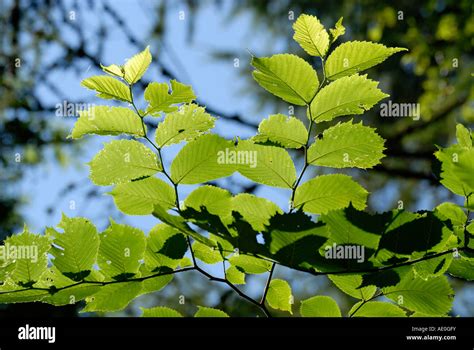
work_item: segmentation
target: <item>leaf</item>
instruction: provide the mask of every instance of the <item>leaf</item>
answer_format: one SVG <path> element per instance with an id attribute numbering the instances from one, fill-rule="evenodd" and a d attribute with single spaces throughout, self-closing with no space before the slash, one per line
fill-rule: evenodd
<path id="1" fill-rule="evenodd" d="M 407 270 L 402 267 L 400 268 L 387 270 L 379 271 L 368 273 L 362 275 L 362 282 L 359 288 L 370 286 L 375 286 L 378 288 L 383 288 L 392 286 L 396 286 L 401 280 L 401 276 L 403 277 L 406 273 Z"/>
<path id="2" fill-rule="evenodd" d="M 171 177 L 175 183 L 190 184 L 200 183 L 231 175 L 235 170 L 235 164 L 227 162 L 225 158 L 226 152 L 232 152 L 234 148 L 233 142 L 224 139 L 217 135 L 211 134 L 206 134 L 191 142 L 185 145 L 174 159 L 171 166 Z"/>
<path id="3" fill-rule="evenodd" d="M 93 76 L 82 80 L 81 85 L 84 87 L 97 92 L 97 96 L 106 99 L 114 99 L 125 102 L 131 102 L 131 96 L 129 88 L 124 84 L 118 80 L 112 77 L 106 76 Z"/>
<path id="4" fill-rule="evenodd" d="M 117 280 L 127 277 L 133 276 L 139 271 L 140 261 L 143 257 L 146 245 L 144 233 L 140 230 L 127 225 L 118 224 L 112 221 L 111 224 L 106 230 L 100 234 L 100 243 L 98 259 L 98 265 L 103 273 Z"/>
<path id="5" fill-rule="evenodd" d="M 180 215 L 172 215 L 160 206 L 155 204 L 154 208 L 153 215 L 159 219 L 163 222 L 177 229 L 181 232 L 191 237 L 195 240 L 212 247 L 214 246 L 214 242 L 198 233 L 190 228 L 187 224 L 185 219 Z"/>
<path id="6" fill-rule="evenodd" d="M 313 68 L 305 61 L 297 56 L 289 54 L 279 54 L 269 57 L 261 57 L 263 58 L 252 57 L 251 65 L 257 69 L 252 73 L 255 80 L 265 89 L 276 96 L 281 98 L 287 102 L 297 105 L 303 106 L 311 102 L 318 88 L 319 84 L 317 75 Z"/>
<path id="7" fill-rule="evenodd" d="M 157 276 L 152 278 L 148 278 L 141 282 L 142 288 L 139 295 L 160 291 L 162 289 L 172 281 L 174 275 L 169 274 L 167 275 Z M 145 265 L 141 265 L 141 274 L 144 275 L 153 275 L 148 272 Z"/>
<path id="8" fill-rule="evenodd" d="M 60 233 L 52 229 L 48 231 L 54 239 L 50 252 L 54 256 L 53 264 L 66 276 L 75 281 L 80 281 L 87 277 L 90 273 L 96 261 L 100 242 L 96 228 L 91 222 L 83 218 L 69 218 L 63 214 L 62 219 L 58 226 L 65 231 Z"/>
<path id="9" fill-rule="evenodd" d="M 319 254 L 319 250 L 327 240 L 327 227 L 321 222 L 315 222 L 310 219 L 312 218 L 301 211 L 291 213 L 277 214 L 270 218 L 269 224 L 262 233 L 265 243 L 265 247 L 271 254 L 271 258 L 288 267 L 294 267 L 312 272 L 326 269 L 329 261 Z M 331 265 L 327 269 L 334 270 Z"/>
<path id="10" fill-rule="evenodd" d="M 336 23 L 334 28 L 333 28 L 329 30 L 330 34 L 330 44 L 334 43 L 338 38 L 339 37 L 345 34 L 345 28 L 342 24 L 342 22 L 343 18 L 341 17 Z"/>
<path id="11" fill-rule="evenodd" d="M 452 263 L 453 259 L 453 254 L 448 254 L 419 262 L 414 265 L 414 270 L 417 276 L 425 280 L 435 277 L 443 275 L 448 269 Z"/>
<path id="12" fill-rule="evenodd" d="M 412 275 L 405 278 L 395 287 L 384 288 L 382 291 L 386 297 L 396 302 L 401 306 L 410 310 L 424 313 L 435 316 L 448 313 L 452 309 L 453 296 L 453 292 L 445 276 L 441 276 L 425 280 L 417 278 Z"/>
<path id="13" fill-rule="evenodd" d="M 471 131 L 461 124 L 457 124 L 456 127 L 456 137 L 460 146 L 463 147 L 470 149 L 473 145 L 472 146 Z"/>
<path id="14" fill-rule="evenodd" d="M 199 306 L 198 305 L 198 310 L 195 314 L 194 317 L 229 317 L 229 315 L 222 311 L 217 309 L 207 307 Z"/>
<path id="15" fill-rule="evenodd" d="M 123 66 L 121 66 L 114 64 L 108 65 L 110 66 L 105 66 L 101 64 L 100 67 L 101 65 L 102 70 L 108 74 L 122 78 L 124 77 L 124 75 Z"/>
<path id="16" fill-rule="evenodd" d="M 470 148 L 468 149 L 459 145 L 454 145 L 452 146 L 435 152 L 435 156 L 441 161 L 441 182 L 443 185 L 454 193 L 462 196 L 466 196 L 474 192 L 474 178 L 471 173 L 474 173 L 474 148 Z"/>
<path id="17" fill-rule="evenodd" d="M 325 63 L 325 68 L 326 78 L 330 80 L 334 80 L 357 73 L 361 72 L 382 62 L 395 53 L 402 51 L 407 51 L 407 49 L 395 47 L 393 48 L 389 48 L 381 44 L 363 41 L 349 41 L 340 45 L 330 54 Z"/>
<path id="18" fill-rule="evenodd" d="M 309 55 L 313 56 L 324 57 L 329 47 L 329 36 L 323 25 L 322 25 L 317 17 L 309 15 L 303 14 L 298 17 L 298 18 L 293 25 L 295 32 L 293 39 L 300 44 L 300 45 Z"/>
<path id="19" fill-rule="evenodd" d="M 17 286 L 17 284 L 10 280 L 2 285 L 0 287 L 0 303 L 6 304 L 23 303 L 28 303 L 37 301 L 41 301 L 43 298 L 49 295 L 49 291 L 39 290 L 34 290 L 30 289 L 22 290 L 25 288 Z"/>
<path id="20" fill-rule="evenodd" d="M 259 274 L 269 272 L 271 268 L 271 262 L 266 260 L 246 255 L 240 254 L 238 255 L 234 255 L 229 258 L 229 263 L 237 267 L 241 271 L 247 274 Z"/>
<path id="21" fill-rule="evenodd" d="M 184 317 L 179 312 L 171 308 L 160 306 L 156 306 L 158 307 L 148 308 L 140 308 L 143 312 L 142 317 L 156 317 L 165 318 Z"/>
<path id="22" fill-rule="evenodd" d="M 276 187 L 291 188 L 296 180 L 296 170 L 292 159 L 286 150 L 278 147 L 270 146 L 266 146 L 255 144 L 250 140 L 244 140 L 239 142 L 235 156 L 238 164 L 238 171 L 244 176 L 258 183 Z"/>
<path id="23" fill-rule="evenodd" d="M 197 188 L 192 192 L 187 197 L 184 202 L 185 210 L 188 208 L 192 208 L 200 212 L 201 207 L 205 207 L 208 212 L 217 216 L 224 217 L 230 214 L 231 208 L 231 200 L 232 196 L 230 192 L 224 189 L 215 186 L 205 185 Z"/>
<path id="24" fill-rule="evenodd" d="M 382 99 L 389 96 L 378 89 L 378 82 L 368 79 L 366 75 L 355 75 L 342 78 L 322 88 L 311 103 L 309 117 L 316 122 L 330 121 L 336 117 L 340 116 L 355 115 L 362 114 L 370 109 Z"/>
<path id="25" fill-rule="evenodd" d="M 241 272 L 238 268 L 234 266 L 230 266 L 226 271 L 225 275 L 227 280 L 231 283 L 235 285 L 241 285 L 246 283 L 245 280 L 245 273 Z"/>
<path id="26" fill-rule="evenodd" d="M 219 251 L 209 247 L 203 244 L 198 242 L 194 242 L 193 245 L 193 249 L 195 257 L 200 260 L 207 264 L 214 264 L 223 261 L 223 257 Z"/>
<path id="27" fill-rule="evenodd" d="M 81 313 L 86 312 L 96 312 L 100 311 L 104 312 L 117 311 L 124 309 L 135 298 L 139 295 L 142 289 L 141 283 L 133 282 L 125 282 L 121 283 L 109 284 L 104 286 L 96 293 L 86 299 L 86 306 L 81 311 Z"/>
<path id="28" fill-rule="evenodd" d="M 44 287 L 58 290 L 54 293 L 47 295 L 40 301 L 57 306 L 67 305 L 71 305 L 76 303 L 99 291 L 102 286 L 95 284 L 79 284 L 75 286 L 74 285 L 77 281 L 71 279 L 62 274 L 57 268 L 53 267 L 49 269 L 42 275 L 41 282 L 37 283 Z M 98 276 L 99 274 L 97 270 L 92 270 L 90 274 L 86 277 L 88 281 L 98 281 Z M 67 288 L 60 290 L 59 289 L 67 286 Z"/>
<path id="29" fill-rule="evenodd" d="M 269 223 L 270 218 L 277 214 L 277 213 L 282 214 L 283 212 L 276 204 L 264 198 L 261 198 L 249 193 L 240 193 L 232 198 L 231 202 L 232 210 L 241 214 L 243 219 L 249 223 L 256 232 L 263 231 Z"/>
<path id="30" fill-rule="evenodd" d="M 449 265 L 448 273 L 453 276 L 469 281 L 474 281 L 474 260 L 461 256 L 460 257 L 453 259 L 450 266 Z"/>
<path id="31" fill-rule="evenodd" d="M 140 180 L 118 184 L 114 188 L 109 194 L 113 196 L 115 204 L 119 210 L 128 215 L 147 215 L 152 213 L 155 204 L 158 204 L 164 208 L 167 209 L 174 207 L 176 199 L 174 190 L 170 185 L 159 179 L 154 177 L 151 177 Z"/>
<path id="32" fill-rule="evenodd" d="M 214 127 L 215 118 L 206 113 L 204 108 L 193 104 L 182 106 L 179 111 L 170 113 L 165 117 L 163 122 L 158 125 L 155 140 L 159 147 L 167 146 L 178 143 L 195 139 Z"/>
<path id="33" fill-rule="evenodd" d="M 188 248 L 186 238 L 179 230 L 164 223 L 161 223 L 154 226 L 147 237 L 146 242 L 146 248 L 144 256 L 145 265 L 152 271 L 164 266 L 174 269 L 180 264 L 182 259 Z"/>
<path id="34" fill-rule="evenodd" d="M 183 84 L 175 80 L 171 80 L 171 91 L 170 93 L 168 84 L 153 82 L 148 85 L 144 93 L 144 97 L 149 103 L 149 104 L 146 110 L 146 115 L 160 116 L 161 112 L 170 113 L 178 110 L 177 104 L 186 103 L 190 103 L 197 98 L 196 97 L 191 86 Z"/>
<path id="35" fill-rule="evenodd" d="M 123 67 L 124 74 L 124 78 L 129 84 L 133 84 L 139 81 L 142 77 L 148 68 L 151 62 L 152 58 L 149 49 L 148 45 L 143 51 L 135 55 L 131 58 L 127 60 Z"/>
<path id="36" fill-rule="evenodd" d="M 328 277 L 340 290 L 349 295 L 355 298 L 363 300 L 367 300 L 374 296 L 377 289 L 375 286 L 370 286 L 359 288 L 362 282 L 362 276 L 359 274 L 349 274 L 345 275 L 328 275 Z"/>
<path id="37" fill-rule="evenodd" d="M 258 128 L 258 134 L 251 139 L 256 143 L 273 145 L 287 148 L 294 148 L 298 149 L 306 145 L 308 131 L 302 122 L 294 117 L 288 117 L 282 114 L 277 114 L 275 115 L 270 115 L 268 119 L 264 119 L 260 124 Z"/>
<path id="38" fill-rule="evenodd" d="M 362 122 L 358 124 L 354 124 L 350 121 L 345 123 L 340 123 L 325 130 L 321 139 L 316 139 L 315 143 L 310 146 L 308 150 L 308 164 L 338 168 L 355 167 L 364 169 L 371 168 L 380 163 L 380 159 L 384 157 L 384 139 L 375 132 L 375 129 L 362 125 Z"/>
<path id="39" fill-rule="evenodd" d="M 398 214 L 392 212 L 372 214 L 357 210 L 352 205 L 347 208 L 340 210 L 334 210 L 320 216 L 320 221 L 326 223 L 329 236 L 328 245 L 335 243 L 338 245 L 352 245 L 363 246 L 367 250 L 376 250 L 379 246 L 380 236 L 385 234 L 387 229 L 387 223 L 393 222 L 393 217 Z"/>
<path id="40" fill-rule="evenodd" d="M 302 317 L 341 317 L 341 312 L 338 305 L 334 299 L 328 296 L 315 296 L 308 299 L 301 301 L 300 309 L 300 313 Z"/>
<path id="41" fill-rule="evenodd" d="M 84 111 L 79 112 L 80 117 L 76 122 L 72 131 L 71 136 L 74 139 L 78 139 L 87 134 L 108 135 L 113 135 L 128 134 L 140 137 L 144 137 L 144 128 L 138 115 L 128 108 L 120 107 L 96 106 Z"/>
<path id="42" fill-rule="evenodd" d="M 8 277 L 20 286 L 27 287 L 31 286 L 40 279 L 41 275 L 46 271 L 47 265 L 47 253 L 50 248 L 50 240 L 48 237 L 31 233 L 25 225 L 22 233 L 10 236 L 4 240 L 4 256 L 7 263 L 10 262 L 14 264 L 8 273 Z"/>
<path id="43" fill-rule="evenodd" d="M 401 308 L 394 304 L 388 302 L 370 301 L 365 303 L 361 306 L 364 301 L 360 301 L 354 305 L 349 312 L 350 317 L 406 317 L 405 312 Z"/>
<path id="44" fill-rule="evenodd" d="M 115 140 L 106 144 L 102 150 L 97 154 L 89 164 L 91 172 L 90 177 L 94 184 L 104 186 L 132 181 L 145 177 L 151 176 L 162 170 L 155 153 L 147 147 L 139 142 L 132 140 Z"/>
<path id="45" fill-rule="evenodd" d="M 272 279 L 269 286 L 266 298 L 268 305 L 274 309 L 277 309 L 290 312 L 292 315 L 292 309 L 293 299 L 290 285 L 286 281 L 279 279 Z"/>
<path id="46" fill-rule="evenodd" d="M 395 227 L 392 225 L 384 234 L 380 241 L 380 250 L 382 248 L 397 254 L 411 255 L 415 252 L 421 252 L 423 255 L 429 252 L 439 252 L 446 244 L 448 240 L 452 235 L 452 232 L 440 218 L 436 212 L 424 212 L 414 213 L 402 212 L 400 215 L 401 218 L 406 217 L 408 220 Z"/>
<path id="47" fill-rule="evenodd" d="M 332 174 L 330 175 L 322 175 L 317 177 L 302 184 L 296 189 L 294 203 L 294 208 L 300 208 L 308 212 L 315 214 L 324 214 L 331 210 L 346 208 L 351 203 L 356 208 L 361 210 L 365 209 L 368 192 L 350 177 L 342 174 Z"/>

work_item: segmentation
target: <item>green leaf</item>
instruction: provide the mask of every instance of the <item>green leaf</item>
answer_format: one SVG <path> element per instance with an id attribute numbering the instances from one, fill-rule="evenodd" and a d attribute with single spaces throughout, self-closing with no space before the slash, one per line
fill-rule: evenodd
<path id="1" fill-rule="evenodd" d="M 312 271 L 318 271 L 328 266 L 328 260 L 319 254 L 320 247 L 327 241 L 327 230 L 325 225 L 320 222 L 315 222 L 307 215 L 301 211 L 291 213 L 277 214 L 270 219 L 269 224 L 262 233 L 265 243 L 265 248 L 272 254 L 271 258 L 286 266 Z M 331 265 L 328 269 L 335 270 Z"/>
<path id="2" fill-rule="evenodd" d="M 128 108 L 120 107 L 96 106 L 87 110 L 79 112 L 80 117 L 76 122 L 72 131 L 71 136 L 74 139 L 78 139 L 87 134 L 108 135 L 128 134 L 143 137 L 144 135 L 144 128 L 138 115 Z"/>
<path id="3" fill-rule="evenodd" d="M 140 295 L 154 292 L 159 291 L 171 282 L 174 276 L 172 273 L 167 275 L 157 276 L 156 277 L 148 278 L 141 282 L 142 289 L 139 294 Z M 141 274 L 149 276 L 155 274 L 149 272 L 145 265 L 141 265 Z"/>
<path id="4" fill-rule="evenodd" d="M 342 22 L 343 18 L 341 17 L 336 23 L 334 28 L 333 28 L 329 30 L 330 34 L 330 44 L 334 43 L 338 38 L 339 37 L 345 34 L 345 28 L 342 24 Z"/>
<path id="5" fill-rule="evenodd" d="M 200 260 L 207 264 L 214 264 L 223 261 L 223 257 L 219 251 L 198 242 L 194 242 L 193 245 L 193 249 L 195 257 Z"/>
<path id="6" fill-rule="evenodd" d="M 123 66 L 121 66 L 114 64 L 108 65 L 110 66 L 105 66 L 101 64 L 100 67 L 101 65 L 102 70 L 108 74 L 122 78 L 124 77 L 124 75 Z"/>
<path id="7" fill-rule="evenodd" d="M 355 298 L 363 300 L 367 300 L 374 296 L 377 289 L 375 286 L 370 286 L 359 288 L 362 282 L 362 276 L 358 274 L 354 274 L 350 275 L 329 275 L 328 277 L 340 290 L 349 295 Z"/>
<path id="8" fill-rule="evenodd" d="M 382 62 L 395 53 L 402 51 L 407 51 L 407 49 L 395 47 L 393 48 L 389 48 L 381 44 L 363 41 L 349 41 L 338 46 L 328 57 L 325 64 L 325 68 L 326 78 L 332 80 L 339 79 L 339 78 L 361 72 Z"/>
<path id="9" fill-rule="evenodd" d="M 292 104 L 304 106 L 310 102 L 318 89 L 319 83 L 317 75 L 313 68 L 305 61 L 297 56 L 289 54 L 279 54 L 269 57 L 262 58 L 252 57 L 251 65 L 257 69 L 253 72 L 253 76 L 258 83 L 269 92 Z"/>
<path id="10" fill-rule="evenodd" d="M 472 146 L 471 131 L 461 124 L 457 124 L 456 127 L 456 137 L 460 146 L 463 147 L 470 149 L 473 145 Z"/>
<path id="11" fill-rule="evenodd" d="M 198 310 L 195 314 L 194 317 L 229 317 L 229 315 L 222 311 L 217 309 L 207 307 L 199 306 L 198 305 Z"/>
<path id="12" fill-rule="evenodd" d="M 279 147 L 270 146 L 266 146 L 255 144 L 250 140 L 244 140 L 239 142 L 237 147 L 236 156 L 238 164 L 238 171 L 244 176 L 258 183 L 276 187 L 291 188 L 296 180 L 296 170 L 292 159 L 286 150 Z"/>
<path id="13" fill-rule="evenodd" d="M 412 276 L 405 277 L 397 286 L 385 288 L 382 291 L 386 297 L 396 302 L 401 306 L 410 310 L 425 313 L 433 316 L 446 314 L 451 310 L 453 299 L 453 292 L 445 276 L 441 276 L 425 280 Z"/>
<path id="14" fill-rule="evenodd" d="M 155 204 L 158 204 L 164 208 L 167 209 L 174 207 L 176 199 L 174 189 L 167 183 L 155 177 L 150 177 L 145 179 L 119 184 L 108 194 L 113 196 L 115 204 L 119 210 L 128 215 L 147 215 L 152 213 Z"/>
<path id="15" fill-rule="evenodd" d="M 104 286 L 96 293 L 86 299 L 86 306 L 80 312 L 97 312 L 101 311 L 103 312 L 118 311 L 123 309 L 128 306 L 129 303 L 140 294 L 142 287 L 141 283 L 133 282 L 126 282 L 122 283 L 109 284 Z"/>
<path id="16" fill-rule="evenodd" d="M 274 309 L 277 309 L 290 312 L 292 315 L 292 310 L 293 298 L 291 289 L 290 285 L 286 281 L 279 279 L 272 279 L 269 286 L 266 298 L 268 305 Z"/>
<path id="17" fill-rule="evenodd" d="M 95 227 L 91 222 L 84 218 L 69 218 L 63 214 L 60 224 L 57 226 L 65 231 L 60 233 L 52 229 L 48 231 L 54 239 L 50 252 L 54 256 L 53 264 L 66 276 L 75 281 L 80 281 L 89 275 L 96 261 L 100 242 L 98 233 Z"/>
<path id="18" fill-rule="evenodd" d="M 97 92 L 97 96 L 106 99 L 114 99 L 125 102 L 131 102 L 131 96 L 129 88 L 124 84 L 118 80 L 114 78 L 107 76 L 93 76 L 82 80 L 81 85 L 91 90 L 95 90 Z"/>
<path id="19" fill-rule="evenodd" d="M 362 125 L 362 122 L 358 124 L 354 124 L 350 121 L 345 123 L 340 123 L 325 130 L 321 139 L 316 139 L 316 142 L 309 147 L 308 152 L 308 163 L 319 166 L 324 166 L 336 168 L 356 167 L 364 169 L 371 168 L 380 163 L 380 159 L 384 157 L 384 139 L 375 132 L 375 129 Z"/>
<path id="20" fill-rule="evenodd" d="M 246 283 L 245 280 L 245 273 L 241 272 L 238 268 L 234 266 L 229 266 L 231 267 L 227 268 L 226 273 L 225 275 L 227 280 L 231 283 L 235 285 L 241 285 Z"/>
<path id="21" fill-rule="evenodd" d="M 229 258 L 229 262 L 236 267 L 241 271 L 247 274 L 259 274 L 269 272 L 271 268 L 271 262 L 266 260 L 242 254 L 234 255 Z"/>
<path id="22" fill-rule="evenodd" d="M 471 259 L 461 256 L 460 257 L 453 259 L 450 266 L 449 265 L 448 273 L 453 276 L 469 281 L 474 281 L 474 259 Z"/>
<path id="23" fill-rule="evenodd" d="M 133 276 L 139 271 L 140 261 L 143 257 L 146 245 L 144 233 L 140 230 L 127 225 L 118 224 L 112 221 L 110 226 L 106 230 L 100 234 L 100 243 L 98 259 L 98 264 L 103 273 L 115 279 L 120 279 L 127 277 Z"/>
<path id="24" fill-rule="evenodd" d="M 256 143 L 273 145 L 287 148 L 294 148 L 298 149 L 306 145 L 308 131 L 302 122 L 294 117 L 288 117 L 282 114 L 278 114 L 274 115 L 270 115 L 268 119 L 264 119 L 260 124 L 258 128 L 258 134 L 251 139 Z"/>
<path id="25" fill-rule="evenodd" d="M 151 62 L 152 58 L 149 49 L 149 45 L 143 51 L 135 55 L 131 58 L 127 60 L 123 67 L 124 74 L 124 78 L 129 84 L 133 84 L 139 81 L 142 77 L 148 68 Z"/>
<path id="26" fill-rule="evenodd" d="M 190 184 L 200 183 L 231 175 L 235 170 L 235 164 L 227 162 L 225 158 L 226 152 L 232 152 L 234 148 L 233 142 L 224 139 L 217 135 L 211 134 L 206 134 L 191 142 L 185 145 L 174 159 L 171 166 L 171 177 L 175 183 Z"/>
<path id="27" fill-rule="evenodd" d="M 163 122 L 158 125 L 155 138 L 158 145 L 160 147 L 168 146 L 174 144 L 195 139 L 214 127 L 215 118 L 206 113 L 204 108 L 194 104 L 183 105 L 180 110 L 175 112 L 169 113 L 165 118 Z"/>
<path id="28" fill-rule="evenodd" d="M 230 192 L 224 189 L 215 186 L 205 185 L 197 188 L 192 192 L 189 195 L 184 202 L 185 209 L 188 208 L 192 208 L 200 212 L 202 206 L 206 208 L 209 213 L 222 217 L 229 215 L 231 210 L 231 200 L 232 196 Z"/>
<path id="29" fill-rule="evenodd" d="M 159 205 L 155 205 L 154 208 L 153 215 L 159 219 L 163 222 L 177 229 L 181 232 L 191 237 L 195 240 L 212 247 L 215 246 L 214 242 L 198 233 L 190 228 L 187 224 L 185 219 L 180 215 L 172 215 Z"/>
<path id="30" fill-rule="evenodd" d="M 308 299 L 301 301 L 300 310 L 301 316 L 306 317 L 341 317 L 341 312 L 338 305 L 334 299 L 328 296 L 315 296 Z"/>
<path id="31" fill-rule="evenodd" d="M 393 217 L 392 213 L 372 214 L 357 210 L 350 206 L 342 210 L 333 210 L 320 216 L 320 221 L 326 223 L 329 237 L 327 245 L 331 246 L 334 242 L 338 245 L 352 245 L 363 246 L 366 250 L 370 249 L 375 250 L 379 245 L 381 235 L 385 233 L 386 225 Z"/>
<path id="32" fill-rule="evenodd" d="M 474 148 L 470 148 L 468 149 L 459 145 L 454 145 L 452 146 L 435 152 L 435 156 L 441 161 L 441 182 L 443 185 L 454 193 L 463 196 L 469 195 L 474 192 L 474 178 L 472 175 L 474 172 Z"/>
<path id="33" fill-rule="evenodd" d="M 20 286 L 28 287 L 32 285 L 39 280 L 41 276 L 47 269 L 47 253 L 50 248 L 50 241 L 49 237 L 44 236 L 31 233 L 25 225 L 22 233 L 11 236 L 5 239 L 4 244 L 5 250 L 4 255 L 7 263 L 11 262 L 14 264 L 7 276 Z"/>
<path id="34" fill-rule="evenodd" d="M 6 304 L 23 303 L 28 303 L 37 301 L 41 301 L 45 297 L 49 295 L 48 291 L 41 290 L 37 290 L 27 289 L 23 291 L 24 287 L 20 287 L 11 280 L 6 282 L 0 286 L 0 303 Z"/>
<path id="35" fill-rule="evenodd" d="M 350 203 L 356 208 L 361 210 L 365 209 L 368 192 L 350 177 L 342 174 L 333 174 L 329 175 L 321 175 L 299 186 L 296 190 L 294 204 L 294 208 L 301 208 L 306 211 L 315 214 L 324 214 L 331 210 L 340 209 L 348 207 Z"/>
<path id="36" fill-rule="evenodd" d="M 160 306 L 156 306 L 158 307 L 148 308 L 140 308 L 143 312 L 142 317 L 156 317 L 165 318 L 184 317 L 179 312 L 171 308 Z"/>
<path id="37" fill-rule="evenodd" d="M 416 263 L 413 268 L 417 276 L 425 280 L 434 277 L 441 276 L 447 271 L 451 264 L 453 260 L 453 254 L 448 254 L 441 256 Z"/>
<path id="38" fill-rule="evenodd" d="M 73 285 L 77 282 L 65 276 L 57 268 L 53 267 L 47 270 L 45 274 L 42 275 L 41 282 L 42 287 L 58 289 L 54 294 L 49 294 L 40 300 L 43 302 L 57 306 L 68 305 L 74 304 L 99 291 L 102 286 L 95 284 L 79 284 L 70 288 L 69 286 Z M 87 281 L 98 281 L 99 274 L 97 270 L 93 270 L 87 277 Z M 59 289 L 65 287 L 69 287 L 64 289 L 60 290 Z"/>
<path id="39" fill-rule="evenodd" d="M 178 110 L 177 104 L 185 103 L 189 103 L 196 99 L 196 97 L 191 86 L 180 83 L 175 80 L 171 80 L 171 91 L 170 93 L 168 84 L 153 82 L 148 85 L 144 93 L 144 97 L 149 103 L 149 104 L 146 110 L 146 115 L 160 116 L 161 112 L 170 113 Z"/>
<path id="40" fill-rule="evenodd" d="M 151 230 L 146 240 L 146 249 L 144 257 L 145 265 L 152 271 L 164 266 L 174 269 L 180 264 L 182 259 L 188 248 L 186 238 L 179 230 L 164 223 L 156 224 Z"/>
<path id="41" fill-rule="evenodd" d="M 339 116 L 355 115 L 362 114 L 371 108 L 382 99 L 389 96 L 378 89 L 378 82 L 368 79 L 366 75 L 354 75 L 349 77 L 345 77 L 338 80 L 321 89 L 312 102 L 311 101 L 309 117 L 316 122 L 329 121 Z"/>
<path id="42" fill-rule="evenodd" d="M 261 198 L 249 193 L 240 193 L 232 198 L 232 211 L 235 211 L 241 214 L 243 219 L 250 224 L 255 231 L 259 232 L 264 230 L 269 223 L 270 218 L 277 214 L 277 213 L 282 214 L 283 212 L 276 204 L 264 198 Z"/>
<path id="43" fill-rule="evenodd" d="M 364 303 L 361 307 L 362 302 L 364 301 L 360 301 L 354 305 L 349 312 L 350 317 L 406 317 L 405 312 L 401 308 L 394 304 L 387 302 L 372 301 Z"/>
<path id="44" fill-rule="evenodd" d="M 105 186 L 114 184 L 118 184 L 135 180 L 153 175 L 162 170 L 155 153 L 147 147 L 139 142 L 132 140 L 115 140 L 105 144 L 103 149 L 99 152 L 89 164 L 91 172 L 90 177 L 94 184 Z"/>
<path id="45" fill-rule="evenodd" d="M 416 257 L 420 257 L 420 254 L 424 255 L 430 252 L 438 252 L 444 249 L 448 241 L 452 235 L 452 232 L 445 222 L 442 221 L 437 212 L 420 212 L 416 213 L 402 212 L 398 216 L 398 222 L 395 220 L 386 231 L 380 241 L 380 249 L 385 249 L 396 254 L 411 255 L 416 252 L 419 252 Z"/>
<path id="46" fill-rule="evenodd" d="M 303 14 L 298 17 L 298 18 L 293 25 L 295 32 L 293 39 L 300 44 L 300 45 L 309 55 L 313 56 L 324 57 L 326 54 L 329 47 L 329 36 L 323 25 L 322 25 L 317 17 L 309 15 Z"/>

